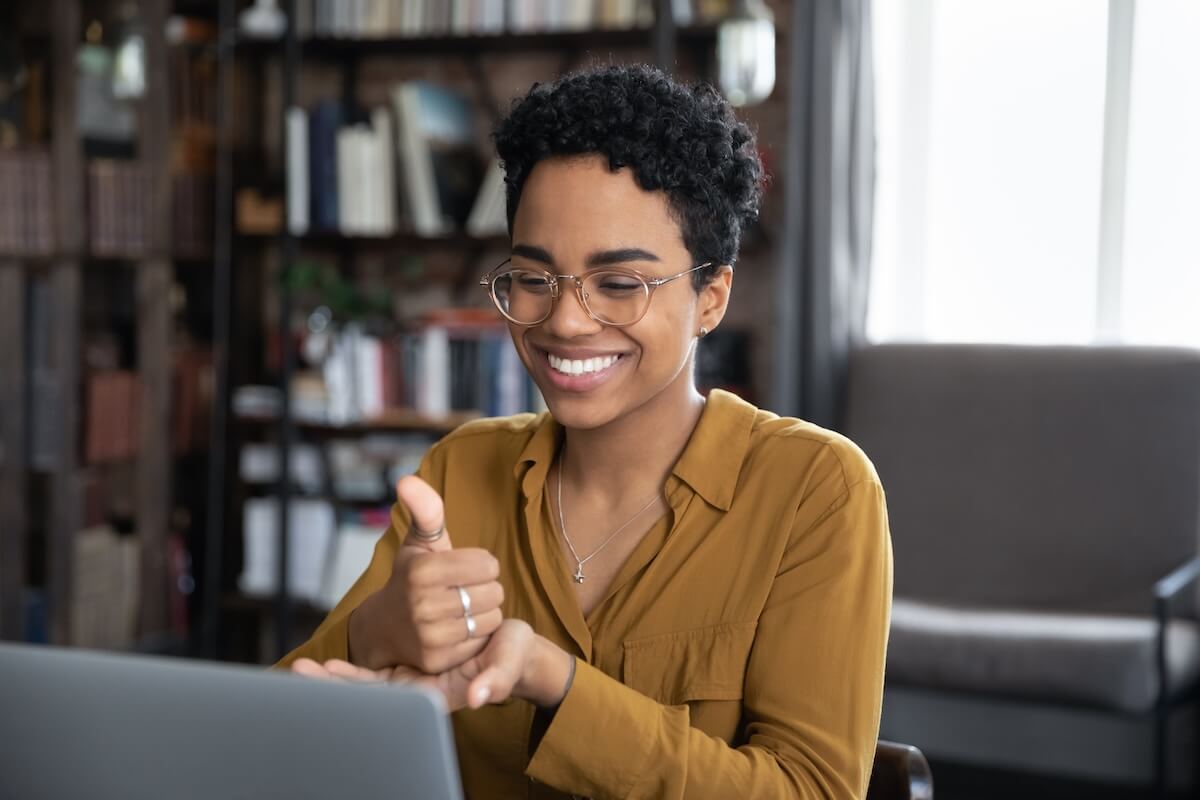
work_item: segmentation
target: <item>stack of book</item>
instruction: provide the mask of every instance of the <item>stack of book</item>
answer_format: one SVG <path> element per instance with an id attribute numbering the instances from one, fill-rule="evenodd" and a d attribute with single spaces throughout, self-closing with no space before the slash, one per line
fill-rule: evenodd
<path id="1" fill-rule="evenodd" d="M 503 176 L 496 166 L 488 181 L 482 181 L 483 165 L 476 148 L 475 114 L 469 102 L 457 93 L 425 81 L 403 83 L 393 90 L 393 109 L 375 108 L 367 115 L 350 113 L 337 101 L 320 102 L 311 111 L 292 107 L 287 114 L 287 226 L 294 235 L 334 232 L 354 236 L 388 236 L 401 229 L 432 238 L 467 227 L 477 235 L 492 235 L 504 231 Z"/>
<path id="2" fill-rule="evenodd" d="M 401 383 L 399 349 L 395 340 L 369 335 L 356 325 L 350 325 L 335 335 L 331 348 L 322 365 L 327 421 L 337 425 L 380 417 L 387 409 L 402 406 L 400 391 Z"/>
<path id="3" fill-rule="evenodd" d="M 298 0 L 296 12 L 300 38 L 362 38 L 494 35 L 504 33 L 524 33 L 647 27 L 653 24 L 655 0 L 479 0 Z M 677 19 L 691 20 L 691 4 L 686 0 L 675 0 Z"/>
<path id="4" fill-rule="evenodd" d="M 42 149 L 21 149 L 17 150 L 0 151 L 0 254 L 24 256 L 46 256 L 52 253 L 54 242 L 50 154 Z"/>
<path id="5" fill-rule="evenodd" d="M 436 416 L 459 410 L 477 410 L 487 416 L 505 416 L 528 411 L 539 411 L 545 408 L 543 399 L 519 359 L 506 328 L 493 312 L 474 309 L 448 309 L 428 315 L 417 329 L 403 336 L 401 373 L 410 378 L 404 382 L 402 396 L 405 404 L 423 413 Z"/>
<path id="6" fill-rule="evenodd" d="M 88 164 L 88 230 L 89 252 L 94 256 L 116 258 L 139 258 L 146 255 L 148 244 L 148 228 L 151 199 L 151 184 L 141 163 L 124 159 L 93 159 Z M 210 171 L 179 171 L 172 175 L 172 255 L 189 258 L 205 258 L 210 255 L 215 234 L 214 219 L 214 179 Z"/>
<path id="7" fill-rule="evenodd" d="M 546 408 L 540 394 L 525 370 L 505 328 L 491 309 L 454 308 L 432 313 L 400 335 L 384 336 L 373 334 L 352 323 L 334 334 L 318 368 L 295 374 L 291 394 L 291 410 L 296 419 L 319 424 L 347 425 L 386 418 L 395 412 L 411 412 L 436 421 L 457 412 L 472 412 L 489 416 L 504 416 Z M 278 390 L 270 387 L 241 386 L 234 392 L 234 413 L 249 417 L 273 417 L 279 410 Z"/>
<path id="8" fill-rule="evenodd" d="M 296 0 L 297 31 L 301 39 L 340 38 L 364 39 L 445 36 L 473 36 L 613 29 L 618 30 L 649 27 L 654 23 L 657 0 Z M 733 6 L 732 0 L 670 0 L 676 25 L 711 24 L 729 15 Z"/>
<path id="9" fill-rule="evenodd" d="M 140 578 L 140 543 L 136 536 L 120 535 L 108 524 L 78 531 L 73 540 L 73 577 L 71 599 L 71 625 L 70 642 L 73 646 L 96 649 L 128 649 L 135 641 Z"/>
<path id="10" fill-rule="evenodd" d="M 290 501 L 288 507 L 288 572 L 290 595 L 315 604 L 322 595 L 323 580 L 336 525 L 336 517 L 332 503 L 326 500 L 297 498 Z M 243 570 L 238 580 L 239 591 L 252 596 L 269 596 L 277 590 L 279 503 L 276 498 L 251 498 L 243 506 Z"/>
<path id="11" fill-rule="evenodd" d="M 289 550 L 288 575 L 289 595 L 323 609 L 330 609 L 340 600 L 369 565 L 375 546 L 389 525 L 389 512 L 387 507 L 343 514 L 339 522 L 330 503 L 322 500 L 297 499 L 289 505 Z M 277 590 L 278 505 L 274 499 L 251 499 L 245 506 L 243 524 L 244 566 L 238 582 L 239 590 L 248 596 L 271 597 Z"/>
<path id="12" fill-rule="evenodd" d="M 298 0 L 296 6 L 297 31 L 300 38 L 321 38 L 336 37 L 357 38 L 447 35 L 485 35 L 502 33 L 505 29 L 505 0 Z"/>
<path id="13" fill-rule="evenodd" d="M 147 246 L 147 223 L 150 211 L 150 183 L 140 164 L 132 160 L 94 159 L 88 163 L 88 228 L 89 252 L 99 257 L 134 258 L 144 256 Z"/>

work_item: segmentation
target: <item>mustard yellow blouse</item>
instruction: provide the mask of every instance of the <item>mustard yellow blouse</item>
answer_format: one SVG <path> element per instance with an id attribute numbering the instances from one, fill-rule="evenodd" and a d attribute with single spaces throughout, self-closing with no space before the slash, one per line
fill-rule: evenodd
<path id="1" fill-rule="evenodd" d="M 529 752 L 534 707 L 520 700 L 453 715 L 463 785 L 469 798 L 557 798 L 573 794 L 601 798 L 857 798 L 865 795 L 878 733 L 892 587 L 892 559 L 884 493 L 872 464 L 850 440 L 813 424 L 764 412 L 725 392 L 714 391 L 664 490 L 670 510 L 638 545 L 602 600 L 585 620 L 577 603 L 544 496 L 548 473 L 562 430 L 548 414 L 483 420 L 464 425 L 432 448 L 418 473 L 444 496 L 448 528 L 456 546 L 488 548 L 500 561 L 505 616 L 521 619 L 578 658 L 574 682 L 535 751 Z M 297 658 L 346 658 L 348 613 L 386 582 L 408 513 L 397 505 L 368 569 L 308 642 L 279 662 L 284 667 Z"/>

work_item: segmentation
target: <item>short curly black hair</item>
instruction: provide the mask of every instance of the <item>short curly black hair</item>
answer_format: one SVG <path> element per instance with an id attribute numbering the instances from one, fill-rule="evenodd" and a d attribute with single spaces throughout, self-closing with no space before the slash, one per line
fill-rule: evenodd
<path id="1" fill-rule="evenodd" d="M 684 86 L 659 69 L 645 65 L 599 67 L 568 75 L 548 84 L 535 84 L 526 95 L 515 100 L 509 114 L 499 122 L 493 136 L 506 176 L 508 226 L 510 235 L 523 187 L 534 166 L 545 157 L 594 154 L 605 156 L 612 170 L 629 167 L 641 189 L 664 191 L 681 229 L 683 241 L 696 263 L 734 264 L 744 228 L 757 218 L 762 193 L 763 171 L 752 130 L 736 118 L 729 103 L 707 82 Z M 694 284 L 699 290 L 715 276 L 716 268 L 694 272 Z"/>

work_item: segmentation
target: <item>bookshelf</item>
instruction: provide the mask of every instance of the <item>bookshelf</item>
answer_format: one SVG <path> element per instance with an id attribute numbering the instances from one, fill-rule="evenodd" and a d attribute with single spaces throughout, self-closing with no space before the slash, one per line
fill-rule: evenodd
<path id="1" fill-rule="evenodd" d="M 116 3 L 23 0 L 5 9 L 3 22 L 21 57 L 45 66 L 45 86 L 29 90 L 29 98 L 50 97 L 44 126 L 27 120 L 32 153 L 44 152 L 49 164 L 48 242 L 36 238 L 24 250 L 0 247 L 1 374 L 0 405 L 0 541 L 0 639 L 23 640 L 28 634 L 58 644 L 78 644 L 76 609 L 91 596 L 80 588 L 79 547 L 97 505 L 109 510 L 110 486 L 96 476 L 111 466 L 92 463 L 89 450 L 96 431 L 109 429 L 112 419 L 89 420 L 94 358 L 128 361 L 133 367 L 109 369 L 132 377 L 125 413 L 136 452 L 120 456 L 121 488 L 130 531 L 120 537 L 137 557 L 130 570 L 140 585 L 128 645 L 140 649 L 180 649 L 172 634 L 172 531 L 176 531 L 173 476 L 178 467 L 173 426 L 176 353 L 175 283 L 177 262 L 192 268 L 206 260 L 203 251 L 178 252 L 172 210 L 178 200 L 172 166 L 179 153 L 173 110 L 176 46 L 166 42 L 167 16 L 186 5 L 182 0 L 139 0 L 134 8 L 142 36 L 145 83 L 137 99 L 128 103 L 134 138 L 102 141 L 87 130 L 88 113 L 96 114 L 92 89 L 80 76 L 100 32 L 91 32 L 92 20 L 114 14 Z M 95 213 L 114 210 L 91 179 L 99 165 L 116 165 L 140 176 L 134 194 L 144 195 L 137 207 L 120 206 L 115 221 L 137 231 L 136 246 L 103 244 Z M 42 598 L 43 615 L 25 606 L 32 589 Z M 42 196 L 36 188 L 32 205 L 40 207 Z"/>
<path id="2" fill-rule="evenodd" d="M 408 249 L 445 249 L 460 250 L 466 248 L 486 248 L 508 247 L 508 241 L 505 236 L 475 236 L 462 232 L 452 232 L 442 236 L 424 236 L 410 232 L 400 232 L 383 236 L 357 235 L 334 232 L 311 232 L 292 237 L 303 245 L 315 248 L 339 248 L 349 246 L 360 248 L 387 249 L 403 250 Z M 260 244 L 273 244 L 277 242 L 280 234 L 238 233 L 238 240 Z"/>

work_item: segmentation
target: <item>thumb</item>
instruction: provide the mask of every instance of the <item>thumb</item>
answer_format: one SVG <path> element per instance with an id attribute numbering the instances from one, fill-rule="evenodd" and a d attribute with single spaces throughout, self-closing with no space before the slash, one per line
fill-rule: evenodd
<path id="1" fill-rule="evenodd" d="M 444 530 L 445 517 L 443 501 L 436 491 L 422 479 L 414 475 L 402 477 L 397 483 L 396 488 L 398 500 L 408 511 L 412 525 L 408 530 L 398 532 L 405 536 L 404 544 L 418 546 L 431 551 L 447 551 L 452 549 L 449 533 Z M 413 534 L 412 528 L 429 535 L 442 530 L 442 535 L 434 541 L 424 540 Z"/>

